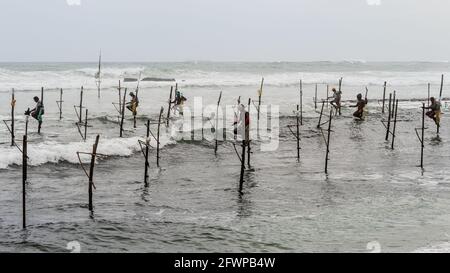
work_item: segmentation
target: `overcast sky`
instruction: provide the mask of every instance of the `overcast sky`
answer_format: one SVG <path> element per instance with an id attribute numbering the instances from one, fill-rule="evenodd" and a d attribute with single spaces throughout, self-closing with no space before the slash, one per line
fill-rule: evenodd
<path id="1" fill-rule="evenodd" d="M 37 0 L 0 0 L 0 7 L 0 61 L 95 61 L 101 47 L 105 61 L 175 61 L 198 60 L 239 61 L 307 61 L 332 60 L 403 61 L 418 60 L 441 61 L 450 60 L 450 0 L 444 0 Z"/>

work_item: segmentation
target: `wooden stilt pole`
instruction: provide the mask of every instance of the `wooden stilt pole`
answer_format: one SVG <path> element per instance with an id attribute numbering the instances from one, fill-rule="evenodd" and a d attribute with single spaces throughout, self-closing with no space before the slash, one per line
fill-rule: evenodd
<path id="1" fill-rule="evenodd" d="M 441 78 L 440 93 L 439 97 L 439 101 L 441 101 L 442 97 L 443 90 L 444 80 L 444 75 L 442 74 Z"/>
<path id="2" fill-rule="evenodd" d="M 299 116 L 297 115 L 296 121 L 297 119 L 296 126 L 296 132 L 297 136 L 296 134 L 297 140 L 297 158 L 299 162 L 300 160 L 300 144 L 299 131 L 299 127 L 300 123 L 299 120 Z M 297 105 L 297 112 L 299 109 L 299 105 Z"/>
<path id="3" fill-rule="evenodd" d="M 242 193 L 243 184 L 244 180 L 245 162 L 246 147 L 246 143 L 245 136 L 244 139 L 242 141 L 242 146 L 241 163 L 240 177 L 239 188 L 239 192 Z"/>
<path id="4" fill-rule="evenodd" d="M 321 127 L 321 123 L 324 107 L 325 101 L 322 101 L 322 105 L 320 114 L 319 118 L 319 122 L 318 123 L 317 128 L 320 128 Z"/>
<path id="5" fill-rule="evenodd" d="M 423 111 L 422 116 L 422 120 L 421 137 L 421 163 L 420 167 L 423 168 L 424 166 L 424 140 L 425 122 L 425 103 L 423 103 L 423 108 L 422 106 Z"/>
<path id="6" fill-rule="evenodd" d="M 303 99 L 303 95 L 302 80 L 300 80 L 300 124 L 303 125 L 303 101 L 302 103 Z M 297 111 L 299 110 L 298 108 Z"/>
<path id="7" fill-rule="evenodd" d="M 218 129 L 219 124 L 219 120 L 218 113 L 221 99 L 222 95 L 222 91 L 221 90 L 217 104 L 216 114 L 215 131 L 215 147 L 214 151 L 215 155 L 217 155 L 218 143 L 218 135 L 217 135 L 219 128 Z M 202 123 L 203 125 L 203 121 L 202 119 Z M 203 126 L 202 127 L 203 129 Z"/>
<path id="8" fill-rule="evenodd" d="M 41 103 L 43 108 L 44 106 L 44 100 L 43 102 L 44 96 L 44 89 L 45 88 L 41 87 Z M 38 122 L 38 134 L 40 134 L 41 130 L 42 122 L 41 120 L 39 121 Z"/>
<path id="9" fill-rule="evenodd" d="M 382 114 L 386 113 L 385 112 L 385 103 L 386 93 L 387 83 L 385 80 L 384 84 L 383 93 L 382 108 Z"/>
<path id="10" fill-rule="evenodd" d="M 172 100 L 173 90 L 173 86 L 171 86 L 169 100 L 169 102 L 167 114 L 166 126 L 169 127 L 170 116 Z M 203 125 L 203 121 L 202 119 L 202 123 Z M 203 109 L 202 110 L 203 112 Z M 202 127 L 203 129 L 203 126 Z"/>
<path id="11" fill-rule="evenodd" d="M 261 99 L 262 95 L 264 82 L 264 78 L 262 78 L 260 89 L 258 93 L 258 100 L 257 119 L 259 125 L 260 115 Z"/>
<path id="12" fill-rule="evenodd" d="M 326 96 L 327 109 L 329 106 L 329 86 L 327 83 L 327 98 Z"/>
<path id="13" fill-rule="evenodd" d="M 248 128 L 246 125 L 245 132 L 245 137 L 246 143 L 248 147 L 247 148 L 247 164 L 249 169 L 251 169 L 251 160 L 250 162 L 251 154 L 250 137 L 250 119 L 249 121 Z M 249 97 L 248 104 L 248 110 L 249 120 L 250 118 L 250 110 L 251 100 Z M 244 119 L 244 126 L 245 124 L 245 117 Z M 247 133 L 248 131 L 248 135 Z"/>
<path id="14" fill-rule="evenodd" d="M 429 108 L 430 104 L 430 94 L 431 90 L 430 92 L 431 88 L 431 84 L 429 82 L 428 85 L 428 94 L 427 105 Z"/>
<path id="15" fill-rule="evenodd" d="M 158 123 L 157 138 L 157 167 L 159 167 L 160 153 L 160 130 L 161 120 L 164 109 L 162 106 L 160 111 Z"/>
<path id="16" fill-rule="evenodd" d="M 60 99 L 57 103 L 59 110 L 59 120 L 63 119 L 62 118 L 62 106 L 63 100 L 62 102 L 63 90 L 61 87 L 60 92 Z"/>
<path id="17" fill-rule="evenodd" d="M 319 85 L 315 84 L 315 89 L 314 104 L 315 110 L 317 110 L 317 100 L 318 86 Z"/>
<path id="18" fill-rule="evenodd" d="M 146 188 L 148 185 L 148 180 L 149 176 L 148 173 L 149 163 L 148 158 L 149 154 L 149 150 L 150 138 L 149 140 L 150 134 L 150 120 L 148 120 L 147 123 L 146 143 L 145 156 L 145 166 L 144 181 Z"/>
<path id="19" fill-rule="evenodd" d="M 121 114 L 120 131 L 120 137 L 124 136 L 123 135 L 123 127 L 125 112 L 125 105 L 127 89 L 126 87 L 124 93 L 123 97 L 123 101 L 121 105 L 122 109 L 121 107 Z"/>
<path id="20" fill-rule="evenodd" d="M 79 122 L 81 125 L 82 121 L 82 117 L 83 101 L 83 85 L 81 88 L 80 95 L 80 99 L 79 114 Z"/>
<path id="21" fill-rule="evenodd" d="M 398 104 L 398 99 L 397 99 L 395 104 L 394 117 L 393 129 L 392 136 L 392 141 L 391 148 L 393 151 L 394 147 L 394 143 L 396 135 L 396 128 L 397 120 Z"/>
<path id="22" fill-rule="evenodd" d="M 22 159 L 22 187 L 22 217 L 23 215 L 22 224 L 22 228 L 26 230 L 26 192 L 27 172 L 27 135 L 24 135 L 23 138 Z"/>
<path id="23" fill-rule="evenodd" d="M 121 81 L 119 80 L 118 94 L 119 96 L 119 109 L 122 109 L 122 104 L 121 99 L 122 101 L 121 90 Z M 126 94 L 126 91 L 125 92 Z"/>
<path id="24" fill-rule="evenodd" d="M 88 140 L 87 139 L 87 135 L 88 121 L 88 109 L 86 109 L 85 117 L 84 132 L 84 141 Z"/>
<path id="25" fill-rule="evenodd" d="M 392 105 L 391 103 L 392 97 L 392 93 L 390 93 L 389 96 L 388 114 L 388 119 L 386 127 L 387 131 L 386 129 L 386 135 L 385 140 L 388 141 L 389 137 L 390 130 L 391 116 L 391 109 Z"/>
<path id="26" fill-rule="evenodd" d="M 396 92 L 394 89 L 393 95 L 391 113 L 391 118 L 395 117 L 394 116 L 394 112 L 396 97 Z"/>
<path id="27" fill-rule="evenodd" d="M 90 167 L 89 176 L 88 192 L 89 198 L 89 210 L 92 211 L 93 211 L 93 190 L 92 192 L 93 187 L 93 183 L 94 171 L 95 161 L 97 150 L 99 139 L 99 137 L 101 136 L 97 135 L 95 142 L 93 146 L 93 149 L 91 157 Z"/>
<path id="28" fill-rule="evenodd" d="M 330 113 L 329 119 L 328 130 L 327 145 L 326 155 L 325 166 L 325 173 L 328 174 L 328 164 L 330 148 L 331 131 L 331 127 L 332 119 L 333 110 L 331 108 Z"/>
<path id="29" fill-rule="evenodd" d="M 16 104 L 14 89 L 12 89 L 11 106 L 11 146 L 15 146 L 15 102 Z"/>

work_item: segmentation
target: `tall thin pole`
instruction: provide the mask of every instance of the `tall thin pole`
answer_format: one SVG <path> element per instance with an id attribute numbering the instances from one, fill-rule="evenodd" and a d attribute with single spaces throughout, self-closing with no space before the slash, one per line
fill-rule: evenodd
<path id="1" fill-rule="evenodd" d="M 241 164 L 240 177 L 239 192 L 242 192 L 243 185 L 244 179 L 245 163 L 246 145 L 245 136 L 244 139 L 242 141 L 242 147 Z"/>
<path id="2" fill-rule="evenodd" d="M 264 78 L 262 78 L 261 84 L 258 96 L 258 111 L 257 116 L 258 124 L 260 119 L 260 114 L 261 100 L 263 89 L 264 82 Z"/>
<path id="3" fill-rule="evenodd" d="M 123 97 L 123 101 L 121 107 L 122 105 L 121 111 L 122 113 L 121 114 L 120 131 L 120 137 L 124 136 L 123 135 L 123 127 L 125 112 L 125 105 L 127 89 L 126 87 L 124 93 Z"/>
<path id="4" fill-rule="evenodd" d="M 62 98 L 63 94 L 63 90 L 61 87 L 60 91 L 60 95 L 59 108 L 59 120 L 63 119 L 62 118 L 62 101 L 63 103 Z"/>
<path id="5" fill-rule="evenodd" d="M 439 100 L 443 99 L 442 98 L 443 88 L 444 80 L 444 76 L 442 73 L 441 80 L 440 91 Z"/>
<path id="6" fill-rule="evenodd" d="M 391 114 L 392 119 L 394 116 L 394 112 L 396 97 L 396 92 L 394 89 L 393 95 L 392 106 L 391 111 L 392 109 Z"/>
<path id="7" fill-rule="evenodd" d="M 172 98 L 173 90 L 173 86 L 171 86 L 169 100 L 169 104 L 167 114 L 166 126 L 169 127 L 170 115 L 171 110 Z M 203 129 L 203 126 L 202 127 Z"/>
<path id="8" fill-rule="evenodd" d="M 320 114 L 319 118 L 319 122 L 318 123 L 317 128 L 320 128 L 321 127 L 321 123 L 324 107 L 325 101 L 322 101 L 322 105 Z"/>
<path id="9" fill-rule="evenodd" d="M 317 110 L 317 100 L 318 86 L 319 85 L 315 84 L 315 89 L 314 104 L 315 110 Z"/>
<path id="10" fill-rule="evenodd" d="M 387 124 L 386 128 L 387 127 L 385 140 L 388 141 L 389 137 L 390 130 L 391 116 L 391 109 L 392 105 L 391 103 L 392 97 L 392 93 L 390 93 L 389 96 L 388 116 L 388 120 Z"/>
<path id="11" fill-rule="evenodd" d="M 385 101 L 386 93 L 387 83 L 385 80 L 384 84 L 383 93 L 382 108 L 382 114 L 386 113 L 385 112 Z"/>
<path id="12" fill-rule="evenodd" d="M 84 139 L 86 142 L 87 137 L 87 133 L 88 121 L 88 109 L 86 109 L 85 117 L 84 132 Z"/>
<path id="13" fill-rule="evenodd" d="M 423 103 L 423 108 L 422 106 L 423 111 L 422 116 L 422 122 L 421 135 L 422 133 L 421 142 L 421 168 L 423 168 L 424 164 L 424 159 L 423 161 L 424 155 L 424 139 L 425 121 L 425 103 Z"/>
<path id="14" fill-rule="evenodd" d="M 299 124 L 300 124 L 299 120 L 299 116 L 297 115 L 296 131 L 297 143 L 297 158 L 299 162 L 300 158 L 300 146 L 299 139 L 300 141 L 299 136 Z M 297 105 L 297 112 L 299 109 L 299 105 Z"/>
<path id="15" fill-rule="evenodd" d="M 148 120 L 147 123 L 146 143 L 145 158 L 145 171 L 144 180 L 145 186 L 148 186 L 148 171 L 149 163 L 148 158 L 149 152 L 149 148 L 150 126 L 150 120 Z"/>
<path id="16" fill-rule="evenodd" d="M 394 149 L 394 143 L 396 135 L 396 127 L 397 119 L 398 103 L 398 99 L 396 100 L 395 109 L 394 120 L 392 136 L 392 140 L 391 149 Z"/>
<path id="17" fill-rule="evenodd" d="M 428 83 L 428 97 L 427 101 L 428 103 L 427 105 L 429 108 L 430 104 L 430 93 L 431 85 L 432 84 Z"/>
<path id="18" fill-rule="evenodd" d="M 222 91 L 221 90 L 217 104 L 216 114 L 215 131 L 215 147 L 214 151 L 215 155 L 217 154 L 218 146 L 218 137 L 217 133 L 218 133 L 219 120 L 218 113 L 221 99 L 222 95 Z M 202 122 L 203 124 L 203 119 Z M 202 127 L 203 129 L 203 126 Z"/>
<path id="19" fill-rule="evenodd" d="M 23 223 L 22 225 L 23 229 L 26 229 L 26 192 L 27 172 L 27 135 L 24 135 L 23 138 L 22 160 L 22 170 L 23 168 L 22 175 L 22 209 Z"/>
<path id="20" fill-rule="evenodd" d="M 327 84 L 327 95 L 326 99 L 327 105 L 327 109 L 329 106 L 329 84 Z"/>
<path id="21" fill-rule="evenodd" d="M 79 114 L 79 122 L 81 125 L 82 121 L 82 117 L 83 101 L 83 85 L 81 88 L 80 95 L 80 99 Z"/>
<path id="22" fill-rule="evenodd" d="M 121 102 L 122 98 L 121 93 L 121 81 L 119 80 L 118 94 L 119 96 L 119 109 L 122 109 Z M 126 94 L 126 91 L 125 92 Z"/>
<path id="23" fill-rule="evenodd" d="M 95 161 L 97 150 L 99 139 L 99 137 L 101 136 L 97 135 L 95 142 L 93 146 L 93 151 L 91 157 L 90 167 L 89 178 L 88 190 L 89 198 L 89 210 L 92 211 L 93 211 L 93 190 L 92 192 L 93 185 L 93 181 L 94 171 Z"/>
<path id="24" fill-rule="evenodd" d="M 249 170 L 251 167 L 250 158 L 251 154 L 250 137 L 250 112 L 251 98 L 249 98 L 248 103 L 248 114 L 249 122 L 248 127 L 245 123 L 246 123 L 245 118 L 245 114 L 244 116 L 245 135 L 245 138 L 247 146 L 248 146 L 247 151 L 247 163 Z"/>
<path id="25" fill-rule="evenodd" d="M 159 168 L 160 150 L 160 130 L 161 120 L 164 109 L 162 106 L 160 111 L 158 123 L 157 138 L 157 165 Z"/>
<path id="26" fill-rule="evenodd" d="M 326 157 L 325 164 L 325 172 L 327 175 L 328 171 L 328 164 L 330 148 L 329 149 L 330 145 L 331 128 L 333 109 L 331 109 L 330 112 L 329 120 L 328 129 L 327 145 Z"/>
<path id="27" fill-rule="evenodd" d="M 303 101 L 303 95 L 302 80 L 300 80 L 300 124 L 303 125 L 303 104 L 302 99 Z M 297 111 L 299 110 L 298 108 Z"/>
<path id="28" fill-rule="evenodd" d="M 14 89 L 12 89 L 11 107 L 11 146 L 14 146 L 15 144 L 15 105 L 16 101 L 15 98 Z"/>

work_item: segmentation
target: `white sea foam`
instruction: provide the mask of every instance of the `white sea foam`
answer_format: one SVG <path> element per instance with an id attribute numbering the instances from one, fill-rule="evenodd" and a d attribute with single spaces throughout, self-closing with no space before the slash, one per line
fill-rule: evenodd
<path id="1" fill-rule="evenodd" d="M 30 142 L 28 147 L 29 165 L 36 166 L 48 163 L 56 163 L 65 161 L 71 163 L 78 163 L 77 151 L 82 152 L 91 152 L 94 140 L 92 138 L 85 142 L 57 143 L 59 142 L 47 141 L 42 143 L 34 144 Z M 125 138 L 116 138 L 106 139 L 100 137 L 98 149 L 98 153 L 108 156 L 129 156 L 131 155 L 140 149 L 138 140 L 145 140 L 142 138 L 137 137 Z M 22 157 L 20 152 L 14 147 L 0 147 L 0 169 L 5 169 L 12 165 L 22 165 Z M 173 142 L 167 135 L 162 135 L 160 141 L 162 147 Z M 82 162 L 89 162 L 89 156 L 81 155 Z M 156 147 L 156 141 L 152 138 L 149 143 L 154 147 Z"/>
<path id="2" fill-rule="evenodd" d="M 450 242 L 444 242 L 446 243 L 442 243 L 425 247 L 423 247 L 413 251 L 413 253 L 450 253 Z"/>

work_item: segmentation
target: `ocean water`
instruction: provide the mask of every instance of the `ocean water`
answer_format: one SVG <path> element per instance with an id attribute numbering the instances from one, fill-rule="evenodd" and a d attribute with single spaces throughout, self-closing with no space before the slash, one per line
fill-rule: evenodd
<path id="1" fill-rule="evenodd" d="M 381 252 L 447 252 L 450 221 L 449 122 L 445 111 L 439 136 L 433 123 L 427 118 L 425 140 L 425 169 L 420 169 L 420 144 L 413 129 L 421 126 L 421 106 L 427 97 L 427 84 L 431 83 L 431 96 L 439 96 L 441 74 L 449 75 L 450 63 L 372 63 L 368 62 L 248 63 L 186 62 L 182 63 L 103 63 L 101 98 L 97 96 L 94 77 L 96 63 L 0 63 L 0 119 L 10 119 L 11 88 L 16 90 L 16 141 L 20 144 L 25 125 L 23 112 L 33 105 L 32 97 L 40 94 L 41 85 L 45 88 L 44 101 L 46 111 L 41 136 L 36 133 L 37 123 L 32 119 L 29 124 L 29 162 L 27 192 L 27 230 L 21 230 L 21 153 L 10 145 L 10 134 L 2 123 L 0 131 L 0 252 L 68 252 L 67 243 L 75 241 L 81 245 L 81 252 L 189 252 L 216 251 L 265 252 L 370 252 L 374 241 Z M 221 91 L 224 116 L 233 119 L 234 112 L 225 111 L 225 105 L 234 106 L 238 97 L 246 104 L 249 97 L 256 100 L 262 76 L 264 80 L 262 102 L 279 115 L 267 131 L 262 122 L 261 129 L 269 133 L 253 140 L 252 170 L 245 172 L 242 194 L 238 190 L 240 165 L 231 139 L 220 143 L 216 156 L 212 139 L 199 140 L 180 139 L 180 135 L 200 134 L 202 126 L 209 132 L 214 118 L 218 96 Z M 138 78 L 140 72 L 143 77 L 174 78 L 187 99 L 186 109 L 193 109 L 194 124 L 175 116 L 169 128 L 161 127 L 161 164 L 156 168 L 156 151 L 151 147 L 149 187 L 143 186 L 144 162 L 138 141 L 145 139 L 145 121 L 152 119 L 151 132 L 156 133 L 156 123 L 161 106 L 166 116 L 170 87 L 175 82 L 141 82 L 139 92 L 140 105 L 135 130 L 131 114 L 126 113 L 124 138 L 119 137 L 118 114 L 112 103 L 118 103 L 118 81 L 130 77 Z M 343 115 L 333 119 L 328 175 L 324 173 L 326 147 L 321 131 L 316 128 L 319 116 L 313 102 L 316 83 L 319 101 L 327 96 L 326 86 L 337 87 L 339 77 L 343 77 Z M 99 152 L 107 156 L 98 160 L 95 169 L 94 213 L 87 209 L 87 178 L 78 163 L 77 151 L 90 152 L 96 134 L 100 134 Z M 390 150 L 390 142 L 386 142 L 380 103 L 385 80 L 388 94 L 394 91 L 400 100 L 395 148 Z M 296 160 L 296 142 L 286 125 L 295 124 L 295 108 L 299 101 L 299 80 L 303 80 L 304 124 L 301 128 L 301 160 Z M 80 87 L 84 87 L 84 105 L 89 111 L 88 139 L 84 142 L 78 133 L 74 105 L 79 105 Z M 351 116 L 353 108 L 349 108 L 358 93 L 365 93 L 365 87 L 369 89 L 366 121 L 355 121 Z M 59 121 L 58 99 L 63 88 L 63 118 Z M 256 131 L 256 108 L 250 107 L 253 133 Z M 202 98 L 204 109 L 203 122 L 195 102 Z M 449 95 L 449 85 L 444 81 L 443 106 Z M 136 82 L 121 84 L 128 91 L 136 89 Z M 263 149 L 270 140 L 277 142 L 276 149 Z"/>

